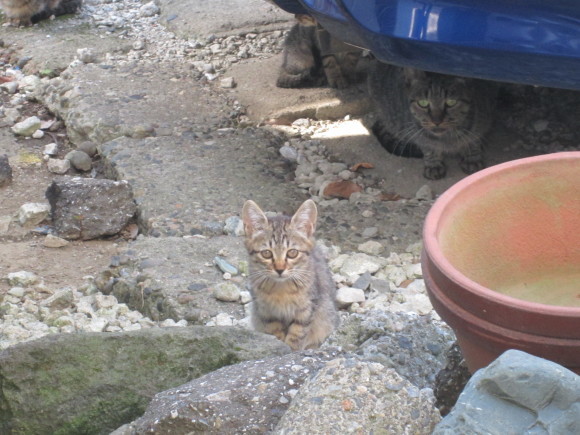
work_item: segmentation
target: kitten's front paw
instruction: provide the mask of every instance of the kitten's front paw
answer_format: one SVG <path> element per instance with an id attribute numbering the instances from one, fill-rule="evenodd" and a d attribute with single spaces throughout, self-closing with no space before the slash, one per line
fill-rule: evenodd
<path id="1" fill-rule="evenodd" d="M 435 166 L 425 166 L 423 173 L 423 174 L 425 178 L 434 180 L 444 178 L 446 174 L 446 167 L 445 165 L 442 161 L 441 163 Z"/>
<path id="2" fill-rule="evenodd" d="M 462 160 L 460 164 L 460 166 L 465 173 L 468 174 L 472 174 L 484 168 L 485 166 L 484 162 L 481 160 L 474 161 Z"/>

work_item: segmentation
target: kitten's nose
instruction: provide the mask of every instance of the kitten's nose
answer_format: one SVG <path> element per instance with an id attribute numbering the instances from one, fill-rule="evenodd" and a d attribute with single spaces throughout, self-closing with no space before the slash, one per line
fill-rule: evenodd
<path id="1" fill-rule="evenodd" d="M 279 276 L 283 276 L 282 275 L 284 271 L 284 269 L 275 269 L 276 271 L 279 275 Z"/>

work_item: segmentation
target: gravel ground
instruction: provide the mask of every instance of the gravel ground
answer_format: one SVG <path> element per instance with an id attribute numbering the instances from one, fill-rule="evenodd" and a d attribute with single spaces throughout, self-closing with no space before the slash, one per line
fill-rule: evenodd
<path id="1" fill-rule="evenodd" d="M 178 59 L 195 71 L 199 79 L 223 88 L 236 86 L 226 74 L 231 65 L 251 57 L 267 57 L 280 52 L 285 32 L 280 31 L 224 37 L 211 36 L 201 39 L 180 39 L 159 24 L 159 9 L 153 2 L 145 4 L 136 0 L 109 1 L 87 0 L 76 20 L 92 25 L 100 32 L 110 33 L 130 42 L 132 49 L 125 53 L 107 55 L 106 62 L 119 64 L 137 62 L 157 64 Z M 186 320 L 155 322 L 121 304 L 112 296 L 102 294 L 95 285 L 95 277 L 87 277 L 85 285 L 78 288 L 47 288 L 39 277 L 22 273 L 8 278 L 11 287 L 0 306 L 2 316 L 0 348 L 55 332 L 102 331 L 117 331 L 160 326 L 186 326 Z M 339 289 L 338 298 L 345 315 L 363 315 L 369 310 L 414 313 L 435 322 L 439 321 L 428 300 L 419 262 L 420 244 L 411 245 L 404 252 L 394 253 L 385 251 L 385 245 L 371 239 L 378 229 L 370 227 L 363 230 L 360 242 L 342 254 L 340 246 L 327 242 L 328 257 Z M 295 167 L 294 182 L 317 201 L 321 208 L 350 203 L 369 204 L 386 199 L 401 200 L 395 197 L 386 198 L 375 180 L 365 178 L 357 169 L 333 160 L 319 142 L 309 139 L 315 133 L 329 128 L 330 121 L 298 120 L 284 131 L 291 131 L 291 137 L 280 149 L 280 159 Z M 580 129 L 569 128 L 578 122 L 578 94 L 569 92 L 537 89 L 529 87 L 507 86 L 501 110 L 505 113 L 504 124 L 521 139 L 512 146 L 525 146 L 538 153 L 578 149 Z M 15 119 L 27 100 L 24 88 L 16 92 L 4 106 L 5 119 Z M 326 189 L 338 178 L 342 183 L 341 188 L 357 189 L 349 200 L 331 197 Z M 235 318 L 228 314 L 221 313 L 206 321 L 208 325 L 236 324 L 247 325 L 247 317 Z M 433 193 L 424 185 L 413 198 L 402 199 L 416 205 L 431 203 Z M 247 122 L 243 107 L 234 103 L 233 115 L 239 126 Z M 20 81 L 25 80 L 6 58 L 3 67 L 5 75 L 18 75 Z M 91 52 L 81 51 L 72 65 L 90 61 Z M 247 307 L 248 301 L 242 281 L 240 293 L 235 299 Z M 224 283 L 230 278 L 224 273 Z"/>

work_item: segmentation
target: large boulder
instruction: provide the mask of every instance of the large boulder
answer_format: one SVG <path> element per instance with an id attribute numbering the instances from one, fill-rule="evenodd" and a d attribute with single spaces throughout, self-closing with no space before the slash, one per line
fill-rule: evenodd
<path id="1" fill-rule="evenodd" d="M 244 362 L 220 369 L 176 388 L 157 394 L 142 417 L 116 431 L 113 435 L 136 435 L 146 433 L 166 434 L 205 433 L 223 434 L 230 433 L 267 433 L 273 429 L 304 382 L 320 370 L 328 360 L 336 357 L 336 350 L 294 353 L 257 361 Z"/>
<path id="2" fill-rule="evenodd" d="M 580 376 L 557 364 L 516 350 L 508 350 L 487 367 L 476 372 L 468 383 L 451 413 L 441 421 L 433 433 L 438 435 L 465 434 L 540 434 L 580 434 Z"/>
<path id="3" fill-rule="evenodd" d="M 13 346 L 0 353 L 0 433 L 77 433 L 92 434 L 107 433 L 141 415 L 155 393 L 175 387 L 226 365 L 286 353 L 290 348 L 271 336 L 231 327 L 190 327 L 185 328 L 155 328 L 133 332 L 115 333 L 60 334 Z"/>
<path id="4" fill-rule="evenodd" d="M 335 434 L 358 433 L 410 434 L 430 434 L 441 418 L 434 404 L 435 400 L 431 388 L 419 389 L 392 370 L 379 363 L 371 363 L 352 358 L 338 358 L 330 362 L 313 377 L 304 384 L 280 421 L 274 433 L 281 434 Z"/>

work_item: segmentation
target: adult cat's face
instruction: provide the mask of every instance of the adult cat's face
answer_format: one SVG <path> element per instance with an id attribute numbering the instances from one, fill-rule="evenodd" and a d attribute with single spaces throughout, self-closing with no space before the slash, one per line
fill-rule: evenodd
<path id="1" fill-rule="evenodd" d="M 463 126 L 469 113 L 471 103 L 465 79 L 436 75 L 428 75 L 422 72 L 415 72 L 411 78 L 407 80 L 409 100 L 409 108 L 418 125 L 428 134 L 437 137 L 441 137 L 452 134 L 457 129 Z"/>

